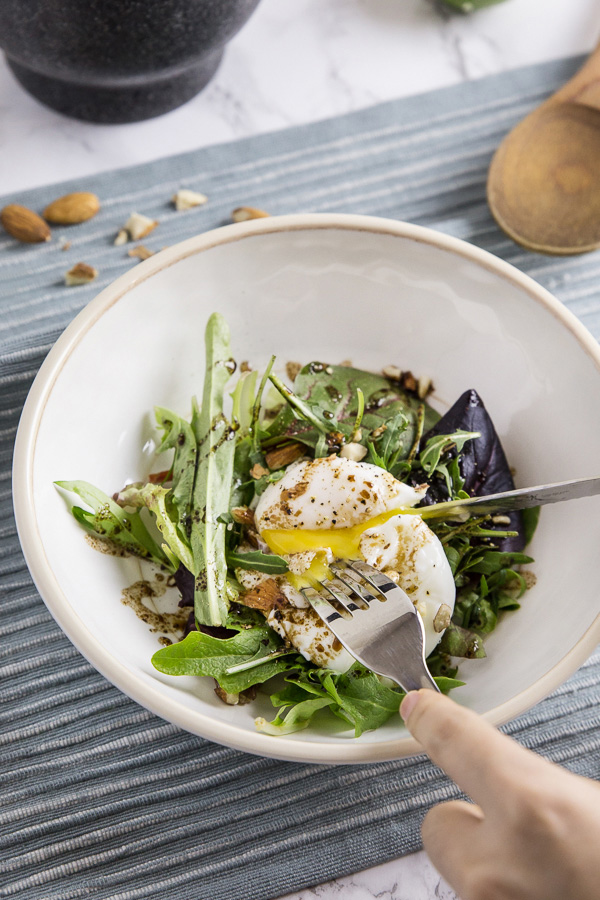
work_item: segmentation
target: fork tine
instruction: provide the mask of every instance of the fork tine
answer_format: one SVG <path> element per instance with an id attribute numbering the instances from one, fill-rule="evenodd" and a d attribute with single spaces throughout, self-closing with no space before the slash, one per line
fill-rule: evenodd
<path id="1" fill-rule="evenodd" d="M 372 567 L 358 560 L 347 561 L 348 566 L 357 573 L 374 588 L 385 597 L 386 592 L 394 590 L 395 584 L 386 576 Z"/>
<path id="2" fill-rule="evenodd" d="M 337 619 L 343 620 L 343 616 L 324 598 L 322 594 L 313 588 L 302 588 L 301 592 L 314 610 L 320 615 L 323 620 L 330 624 Z"/>
<path id="3" fill-rule="evenodd" d="M 353 598 L 344 591 L 339 589 L 344 587 L 344 582 L 339 579 L 335 579 L 327 582 L 323 582 L 323 586 L 334 599 L 350 614 L 357 610 L 362 608 L 355 602 Z"/>
<path id="4" fill-rule="evenodd" d="M 368 605 L 374 600 L 379 599 L 376 595 L 371 592 L 367 587 L 350 574 L 345 566 L 338 562 L 331 564 L 330 568 L 343 583 L 352 589 L 362 601 Z"/>

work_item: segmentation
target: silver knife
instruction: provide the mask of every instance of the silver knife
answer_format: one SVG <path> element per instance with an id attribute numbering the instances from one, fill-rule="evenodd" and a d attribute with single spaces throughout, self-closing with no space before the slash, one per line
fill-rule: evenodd
<path id="1" fill-rule="evenodd" d="M 597 476 L 526 488 L 521 488 L 510 491 L 458 500 L 448 501 L 414 509 L 423 519 L 438 518 L 458 519 L 464 521 L 471 516 L 479 516 L 503 513 L 600 494 L 600 476 Z"/>

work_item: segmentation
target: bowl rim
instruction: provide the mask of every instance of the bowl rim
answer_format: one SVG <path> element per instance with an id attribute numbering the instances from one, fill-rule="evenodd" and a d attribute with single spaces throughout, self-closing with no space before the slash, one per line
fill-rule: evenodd
<path id="1" fill-rule="evenodd" d="M 187 257 L 245 238 L 280 232 L 323 229 L 362 231 L 420 242 L 456 254 L 497 275 L 525 292 L 566 327 L 600 371 L 600 346 L 583 324 L 547 290 L 510 264 L 465 241 L 425 227 L 374 216 L 325 213 L 312 213 L 267 217 L 219 227 L 172 245 L 119 277 L 89 302 L 66 328 L 48 354 L 33 383 L 24 406 L 16 436 L 13 467 L 13 499 L 17 530 L 24 556 L 37 589 L 56 622 L 82 655 L 119 690 L 163 719 L 187 731 L 226 746 L 265 757 L 305 763 L 332 764 L 391 761 L 423 752 L 418 742 L 409 735 L 397 739 L 365 744 L 353 740 L 301 741 L 252 732 L 218 720 L 164 696 L 159 689 L 147 684 L 100 644 L 68 602 L 49 564 L 38 527 L 34 501 L 33 472 L 38 435 L 45 408 L 55 383 L 71 353 L 100 317 L 136 286 Z M 582 637 L 557 664 L 531 686 L 482 715 L 490 724 L 501 725 L 527 711 L 567 679 L 589 656 L 600 641 L 600 612 Z"/>

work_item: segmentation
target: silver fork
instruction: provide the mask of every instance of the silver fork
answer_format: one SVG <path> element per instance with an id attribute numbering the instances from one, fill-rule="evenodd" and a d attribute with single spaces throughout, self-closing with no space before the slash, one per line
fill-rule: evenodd
<path id="1" fill-rule="evenodd" d="M 321 582 L 322 592 L 312 588 L 303 588 L 302 593 L 315 611 L 347 650 L 361 663 L 378 674 L 390 678 L 406 691 L 428 688 L 440 691 L 427 668 L 425 660 L 425 635 L 422 620 L 410 598 L 399 586 L 385 575 L 364 562 L 336 560 L 330 567 L 335 576 L 334 580 Z M 328 595 L 337 603 L 337 609 L 324 595 Z"/>

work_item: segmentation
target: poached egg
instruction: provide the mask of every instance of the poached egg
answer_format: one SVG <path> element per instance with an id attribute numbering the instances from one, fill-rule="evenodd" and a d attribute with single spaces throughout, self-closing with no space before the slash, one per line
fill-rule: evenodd
<path id="1" fill-rule="evenodd" d="M 328 565 L 334 558 L 361 559 L 390 576 L 412 599 L 424 623 L 426 638 L 425 656 L 430 654 L 440 640 L 454 608 L 455 594 L 454 578 L 440 541 L 413 508 L 423 496 L 428 486 L 416 489 L 400 482 L 381 467 L 336 456 L 300 461 L 289 466 L 282 479 L 266 488 L 255 510 L 256 528 L 271 551 L 286 558 L 290 572 L 277 579 L 291 606 L 269 612 L 267 619 L 271 627 L 317 665 L 345 672 L 354 661 L 308 604 L 299 589 L 332 577 Z"/>

